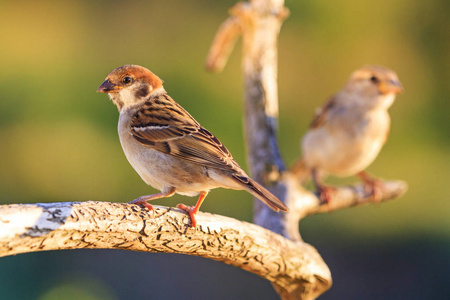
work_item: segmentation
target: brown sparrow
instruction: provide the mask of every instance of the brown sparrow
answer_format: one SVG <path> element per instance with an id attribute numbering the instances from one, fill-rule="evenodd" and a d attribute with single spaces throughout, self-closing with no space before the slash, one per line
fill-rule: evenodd
<path id="1" fill-rule="evenodd" d="M 394 71 L 378 66 L 365 66 L 352 73 L 347 83 L 341 91 L 334 96 L 321 108 L 317 110 L 316 115 L 301 143 L 302 156 L 293 166 L 291 171 L 300 175 L 311 174 L 322 201 L 329 202 L 333 188 L 322 184 L 322 179 L 329 174 L 343 177 L 357 175 L 362 179 L 366 187 L 366 191 L 370 191 L 373 197 L 377 199 L 377 181 L 363 171 L 374 161 L 388 137 L 390 125 L 390 118 L 387 110 L 392 105 L 396 95 L 402 91 L 402 87 Z"/>
<path id="2" fill-rule="evenodd" d="M 275 211 L 288 211 L 287 207 L 276 197 L 246 174 L 234 159 L 229 151 L 216 137 L 203 127 L 184 109 L 169 96 L 163 87 L 161 79 L 146 68 L 135 65 L 126 65 L 111 71 L 96 92 L 107 93 L 120 112 L 118 127 L 119 136 L 122 147 L 129 162 L 145 182 L 162 192 L 152 195 L 142 196 L 130 202 L 143 205 L 153 212 L 153 207 L 146 201 L 171 196 L 176 193 L 188 196 L 200 195 L 195 207 L 189 207 L 182 204 L 176 206 L 189 212 L 192 227 L 196 227 L 195 215 L 198 211 L 209 190 L 220 187 L 238 190 L 246 190 L 259 199 Z"/>

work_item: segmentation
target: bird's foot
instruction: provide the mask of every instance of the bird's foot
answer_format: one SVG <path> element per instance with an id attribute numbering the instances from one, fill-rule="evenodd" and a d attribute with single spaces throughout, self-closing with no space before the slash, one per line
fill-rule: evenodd
<path id="1" fill-rule="evenodd" d="M 320 176 L 319 175 L 319 171 L 315 168 L 313 168 L 311 172 L 313 182 L 317 190 L 317 197 L 319 198 L 320 204 L 328 204 L 330 203 L 332 198 L 336 192 L 336 188 L 332 186 L 326 185 L 323 184 Z"/>
<path id="2" fill-rule="evenodd" d="M 142 196 L 138 198 L 127 203 L 132 204 L 136 204 L 141 205 L 148 209 L 151 213 L 153 218 L 155 215 L 155 210 L 153 206 L 146 202 L 147 201 L 152 199 L 147 199 L 149 196 Z M 149 195 L 151 196 L 153 195 Z"/>
<path id="3" fill-rule="evenodd" d="M 373 201 L 373 202 L 377 203 L 381 202 L 383 191 L 384 193 L 384 186 L 381 180 L 373 177 L 364 172 L 361 172 L 357 174 L 361 179 L 363 181 L 364 187 L 365 196 L 367 197 L 371 197 Z"/>
<path id="4" fill-rule="evenodd" d="M 191 222 L 191 227 L 192 227 L 196 230 L 197 225 L 197 221 L 196 220 L 195 215 L 198 211 L 199 210 L 195 207 L 187 206 L 181 203 L 176 206 L 176 207 L 184 210 L 188 213 L 189 213 L 190 218 Z"/>
<path id="5" fill-rule="evenodd" d="M 331 201 L 333 197 L 336 192 L 336 188 L 332 186 L 325 185 L 321 185 L 321 186 L 317 188 L 318 196 L 318 197 L 321 202 L 321 204 L 329 204 Z"/>
<path id="6" fill-rule="evenodd" d="M 381 202 L 384 189 L 384 187 L 381 180 L 377 179 L 373 179 L 372 181 L 365 183 L 364 182 L 364 186 L 365 192 L 368 197 L 372 197 L 373 201 L 377 203 Z"/>

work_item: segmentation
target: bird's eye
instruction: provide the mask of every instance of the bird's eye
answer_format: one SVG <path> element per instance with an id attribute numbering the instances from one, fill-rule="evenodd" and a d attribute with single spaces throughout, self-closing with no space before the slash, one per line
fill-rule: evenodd
<path id="1" fill-rule="evenodd" d="M 371 78 L 370 76 L 370 80 L 374 83 L 378 82 L 378 78 L 376 76 L 372 76 Z"/>
<path id="2" fill-rule="evenodd" d="M 123 78 L 122 82 L 126 84 L 128 84 L 132 82 L 133 80 L 131 77 L 127 76 Z"/>

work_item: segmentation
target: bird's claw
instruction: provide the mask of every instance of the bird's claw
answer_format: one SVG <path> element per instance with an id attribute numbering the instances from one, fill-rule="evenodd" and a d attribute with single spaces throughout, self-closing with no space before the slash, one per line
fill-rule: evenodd
<path id="1" fill-rule="evenodd" d="M 321 186 L 319 187 L 318 188 L 318 197 L 321 202 L 321 204 L 329 204 L 331 201 L 333 197 L 336 192 L 336 188 L 332 186 Z"/>
<path id="2" fill-rule="evenodd" d="M 194 208 L 196 207 L 187 206 L 183 204 L 179 203 L 176 207 L 186 211 L 189 214 L 191 222 L 191 227 L 193 227 L 195 231 L 197 226 L 197 222 L 195 216 L 195 215 L 197 212 L 198 211 Z"/>
<path id="3" fill-rule="evenodd" d="M 143 200 L 139 201 L 139 198 L 129 202 L 128 203 L 132 204 L 136 204 L 141 205 L 148 209 L 152 216 L 153 219 L 155 216 L 155 211 L 154 207 L 150 204 Z"/>

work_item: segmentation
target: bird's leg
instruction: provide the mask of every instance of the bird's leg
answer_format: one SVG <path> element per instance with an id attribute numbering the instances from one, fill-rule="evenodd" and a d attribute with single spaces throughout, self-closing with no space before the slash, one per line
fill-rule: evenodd
<path id="1" fill-rule="evenodd" d="M 189 213 L 191 221 L 191 228 L 192 226 L 195 230 L 197 226 L 197 223 L 195 217 L 196 213 L 198 212 L 200 207 L 202 203 L 206 197 L 208 193 L 207 191 L 201 191 L 200 194 L 199 198 L 195 206 L 193 207 L 182 204 L 181 203 L 177 205 L 177 209 L 178 208 L 182 209 Z"/>
<path id="2" fill-rule="evenodd" d="M 372 196 L 372 197 L 375 202 L 379 202 L 381 198 L 381 196 L 383 192 L 383 187 L 382 182 L 378 179 L 371 176 L 367 173 L 363 171 L 360 172 L 356 175 L 363 181 L 364 185 L 365 192 L 367 196 Z"/>
<path id="3" fill-rule="evenodd" d="M 172 187 L 168 189 L 162 189 L 164 190 L 160 193 L 150 195 L 142 196 L 136 199 L 129 202 L 127 203 L 134 204 L 139 204 L 145 206 L 150 212 L 151 210 L 153 217 L 154 215 L 154 210 L 153 206 L 146 202 L 148 201 L 163 198 L 170 197 L 174 195 L 175 193 L 175 187 Z"/>
<path id="4" fill-rule="evenodd" d="M 330 203 L 330 202 L 335 191 L 335 188 L 332 186 L 325 185 L 321 183 L 321 179 L 319 177 L 317 169 L 313 168 L 311 172 L 313 182 L 317 190 L 319 199 L 322 203 Z"/>

